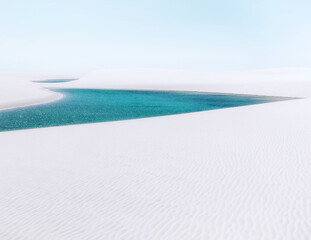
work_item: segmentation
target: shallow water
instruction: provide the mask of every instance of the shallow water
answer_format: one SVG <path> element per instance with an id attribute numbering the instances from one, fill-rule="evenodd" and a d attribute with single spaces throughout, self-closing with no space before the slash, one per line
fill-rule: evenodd
<path id="1" fill-rule="evenodd" d="M 159 91 L 114 90 L 78 89 L 58 89 L 53 91 L 65 94 L 63 99 L 50 103 L 26 107 L 0 111 L 0 131 L 5 131 L 55 126 L 89 123 L 111 121 L 133 119 L 176 114 L 195 112 L 248 105 L 264 103 L 283 100 L 286 98 L 281 98 L 258 96 L 203 93 L 187 92 Z"/>

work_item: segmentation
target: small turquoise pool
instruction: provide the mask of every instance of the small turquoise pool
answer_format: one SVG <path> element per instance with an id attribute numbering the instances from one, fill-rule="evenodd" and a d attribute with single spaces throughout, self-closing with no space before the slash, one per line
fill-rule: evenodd
<path id="1" fill-rule="evenodd" d="M 77 80 L 78 79 L 46 79 L 48 80 L 34 81 L 32 82 L 41 83 L 58 83 L 69 82 Z"/>
<path id="2" fill-rule="evenodd" d="M 0 131 L 6 131 L 35 128 L 56 126 L 77 124 L 124 120 L 151 117 L 194 112 L 257 104 L 286 100 L 286 98 L 282 98 L 259 96 L 222 94 L 187 92 L 159 91 L 114 90 L 78 89 L 58 89 L 53 91 L 61 93 L 65 96 L 60 100 L 45 104 L 0 111 Z"/>

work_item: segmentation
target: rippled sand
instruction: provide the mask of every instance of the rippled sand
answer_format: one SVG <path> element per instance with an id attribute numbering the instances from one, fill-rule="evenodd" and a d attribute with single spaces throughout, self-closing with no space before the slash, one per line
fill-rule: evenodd
<path id="1" fill-rule="evenodd" d="M 311 237 L 311 192 L 310 188 L 311 174 L 311 100 L 306 98 L 295 100 L 180 115 L 125 121 L 7 132 L 0 133 L 0 210 L 1 214 L 0 229 L 0 239 L 22 239 L 31 240 L 54 239 L 136 239 L 140 240 L 153 239 L 231 239 L 281 239 L 307 239 Z M 285 96 L 306 97 L 311 91 L 311 83 L 299 81 L 304 87 L 293 88 L 294 82 L 289 79 L 288 83 L 273 81 L 265 83 L 254 83 L 258 88 L 254 89 L 237 82 L 231 90 L 235 92 L 240 84 L 244 86 L 243 92 L 255 91 L 259 94 L 270 92 L 283 92 Z M 90 85 L 106 85 L 89 78 Z M 79 80 L 68 84 L 78 86 Z M 231 87 L 224 85 L 223 93 Z M 280 85 L 279 89 L 271 89 L 275 85 Z M 86 78 L 79 83 L 85 85 Z M 222 88 L 215 83 L 214 88 Z"/>

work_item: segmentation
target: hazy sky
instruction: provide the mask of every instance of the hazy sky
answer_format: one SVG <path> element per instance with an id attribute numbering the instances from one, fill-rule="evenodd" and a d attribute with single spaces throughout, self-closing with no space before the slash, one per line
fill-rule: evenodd
<path id="1" fill-rule="evenodd" d="M 151 0 L 36 0 L 0 0 L 0 70 L 17 71 L 88 71 L 111 68 L 136 68 L 145 67 L 211 70 L 252 69 L 276 67 L 311 67 L 311 0 L 305 0 Z"/>

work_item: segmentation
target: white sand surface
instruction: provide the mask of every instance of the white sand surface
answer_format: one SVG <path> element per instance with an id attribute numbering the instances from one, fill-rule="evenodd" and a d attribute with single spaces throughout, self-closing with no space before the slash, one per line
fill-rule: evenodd
<path id="1" fill-rule="evenodd" d="M 62 85 L 63 86 L 82 88 L 100 88 L 123 89 L 141 89 L 178 90 L 214 92 L 240 93 L 247 94 L 255 94 L 275 96 L 299 97 L 311 97 L 311 69 L 297 68 L 289 69 L 278 69 L 251 71 L 212 72 L 198 72 L 182 70 L 148 69 L 136 69 L 110 70 L 98 71 L 88 74 L 83 75 L 78 81 L 73 82 Z"/>
<path id="2" fill-rule="evenodd" d="M 0 72 L 0 110 L 36 104 L 41 103 L 46 103 L 61 98 L 61 94 L 54 92 L 48 91 L 42 88 L 38 83 L 34 83 L 33 81 L 37 81 L 49 79 L 60 78 L 74 78 L 79 77 L 83 74 L 55 73 L 24 73 L 4 72 Z"/>
<path id="3" fill-rule="evenodd" d="M 287 101 L 178 115 L 123 121 L 6 132 L 0 132 L 0 240 L 84 239 L 183 240 L 230 239 L 299 240 L 311 238 L 311 99 L 305 98 Z M 227 73 L 197 73 L 163 70 L 159 71 L 143 70 L 104 71 L 89 74 L 74 82 L 52 85 L 69 87 L 106 88 L 164 89 L 230 92 L 299 97 L 311 97 L 311 71 L 307 69 L 276 70 Z M 153 72 L 150 82 L 143 81 Z M 167 75 L 167 81 L 162 80 Z"/>

